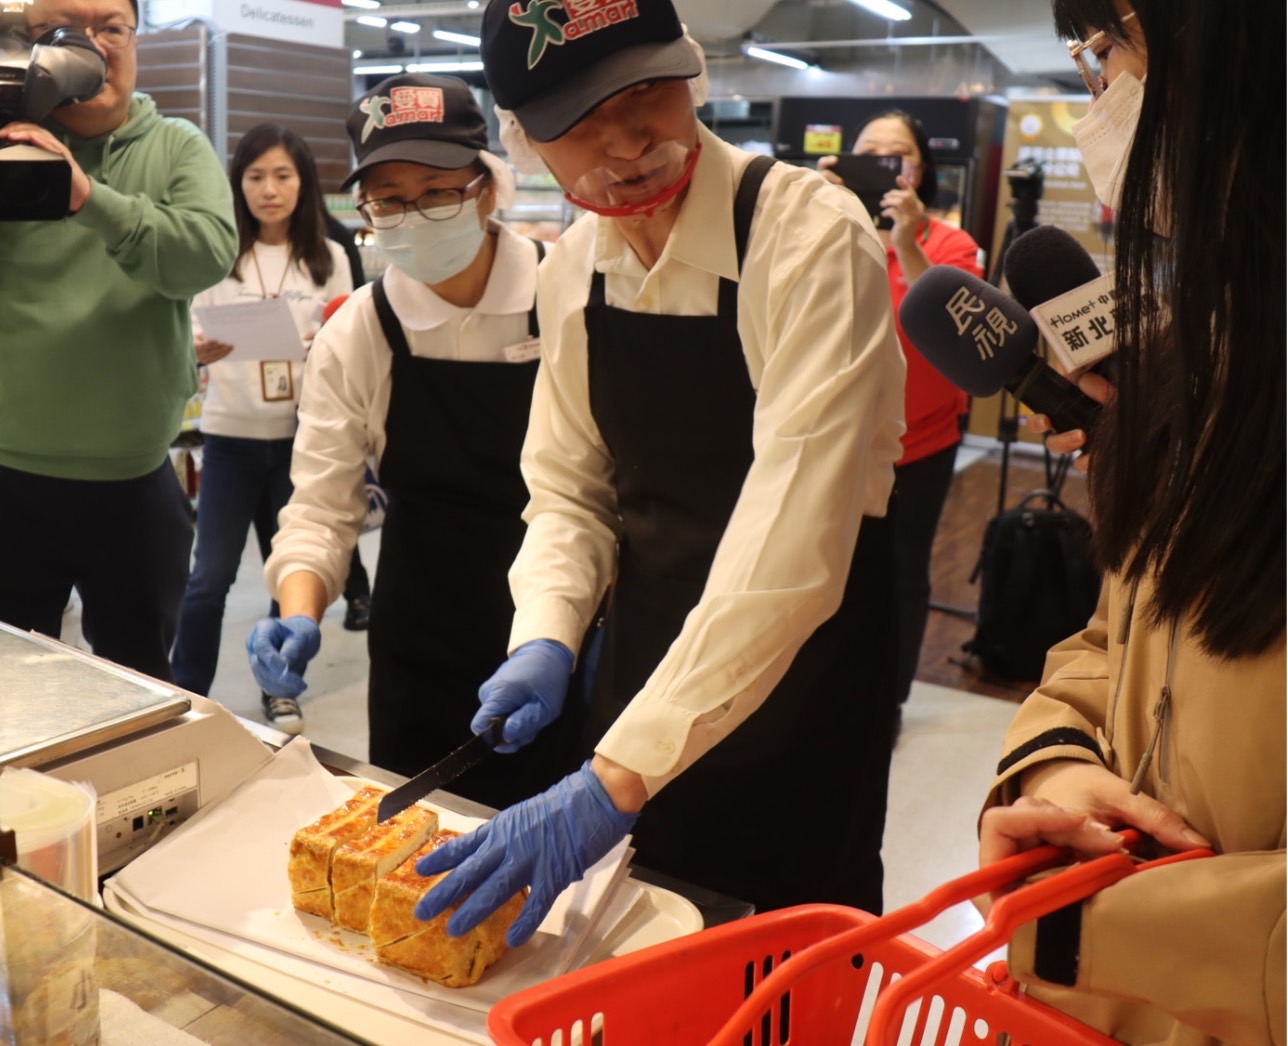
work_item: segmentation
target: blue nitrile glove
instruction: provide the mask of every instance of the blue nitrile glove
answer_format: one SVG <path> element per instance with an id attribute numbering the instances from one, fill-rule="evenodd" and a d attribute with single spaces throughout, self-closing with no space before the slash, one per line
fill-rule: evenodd
<path id="1" fill-rule="evenodd" d="M 472 833 L 454 838 L 418 861 L 416 871 L 424 877 L 456 869 L 419 900 L 414 913 L 418 919 L 431 920 L 464 898 L 460 907 L 450 918 L 446 927 L 451 937 L 465 934 L 526 885 L 532 888 L 526 902 L 506 936 L 511 948 L 523 944 L 533 935 L 561 892 L 601 858 L 630 831 L 639 814 L 618 812 L 587 760 L 583 767 L 541 794 L 503 810 Z"/>
<path id="2" fill-rule="evenodd" d="M 246 647 L 253 676 L 258 686 L 272 697 L 297 697 L 308 687 L 303 678 L 303 672 L 308 662 L 320 649 L 321 633 L 317 622 L 305 615 L 294 615 L 283 619 L 272 617 L 261 619 L 253 628 L 246 641 Z"/>
<path id="3" fill-rule="evenodd" d="M 558 717 L 562 709 L 574 663 L 574 654 L 561 643 L 547 639 L 537 639 L 521 645 L 479 689 L 480 708 L 469 726 L 475 734 L 485 733 L 494 717 L 506 718 L 502 736 L 504 743 L 496 746 L 497 752 L 512 752 L 534 740 L 540 731 Z"/>

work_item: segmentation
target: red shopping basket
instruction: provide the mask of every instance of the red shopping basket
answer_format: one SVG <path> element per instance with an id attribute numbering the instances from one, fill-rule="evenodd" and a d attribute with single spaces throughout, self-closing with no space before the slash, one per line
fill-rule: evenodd
<path id="1" fill-rule="evenodd" d="M 906 933 L 950 907 L 1074 860 L 1069 850 L 1048 846 L 1019 854 L 942 885 L 918 901 L 881 917 L 843 906 L 816 904 L 769 912 L 693 934 L 570 973 L 502 999 L 488 1013 L 487 1030 L 499 1046 L 846 1046 L 853 1041 L 882 1046 L 900 1041 L 930 1046 L 1003 1042 L 1039 1046 L 1112 1046 L 1114 1040 L 1023 994 L 1000 961 L 982 972 L 970 965 L 1005 943 L 1018 925 L 1086 897 L 1126 876 L 1159 864 L 1209 854 L 1202 850 L 1143 864 L 1123 853 L 1087 860 L 1005 895 L 994 904 L 982 930 L 944 952 Z"/>

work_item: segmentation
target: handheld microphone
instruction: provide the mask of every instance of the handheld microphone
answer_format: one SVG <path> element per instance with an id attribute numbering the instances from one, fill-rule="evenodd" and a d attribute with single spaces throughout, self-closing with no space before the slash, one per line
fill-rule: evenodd
<path id="1" fill-rule="evenodd" d="M 1087 250 L 1069 233 L 1051 224 L 1031 229 L 1015 239 L 1006 252 L 1003 269 L 1008 287 L 1017 301 L 1028 309 L 1062 367 L 1070 374 L 1091 368 L 1110 377 L 1115 343 L 1114 314 L 1114 274 L 1102 275 Z"/>
<path id="2" fill-rule="evenodd" d="M 1034 353 L 1039 337 L 1036 323 L 1018 303 L 992 285 L 954 266 L 936 265 L 925 271 L 910 288 L 899 308 L 899 319 L 905 332 L 925 358 L 951 383 L 975 397 L 989 397 L 1005 389 L 1033 411 L 1047 415 L 1058 432 L 1080 429 L 1090 435 L 1101 407 Z"/>
<path id="3" fill-rule="evenodd" d="M 325 324 L 331 317 L 349 298 L 349 294 L 342 294 L 332 299 L 324 306 L 322 314 L 322 323 Z"/>

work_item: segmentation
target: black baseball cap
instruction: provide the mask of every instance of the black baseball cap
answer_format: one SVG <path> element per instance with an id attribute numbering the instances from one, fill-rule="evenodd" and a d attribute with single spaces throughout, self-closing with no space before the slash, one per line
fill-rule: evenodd
<path id="1" fill-rule="evenodd" d="M 557 139 L 606 99 L 638 83 L 659 79 L 691 78 L 701 73 L 701 59 L 687 39 L 671 0 L 490 0 L 483 16 L 481 50 L 486 78 L 498 105 L 514 113 L 528 138 L 541 142 Z"/>
<path id="2" fill-rule="evenodd" d="M 383 162 L 402 161 L 446 169 L 459 169 L 472 164 L 489 144 L 485 120 L 468 85 L 460 78 L 422 74 L 402 74 L 385 79 L 355 102 L 345 122 L 358 164 L 340 186 L 346 189 L 368 169 Z"/>

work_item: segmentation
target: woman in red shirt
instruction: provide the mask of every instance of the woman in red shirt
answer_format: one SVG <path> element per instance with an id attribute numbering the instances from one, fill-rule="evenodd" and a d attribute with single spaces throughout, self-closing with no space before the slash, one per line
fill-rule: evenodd
<path id="1" fill-rule="evenodd" d="M 961 416 L 967 411 L 967 397 L 928 363 L 908 339 L 898 321 L 898 309 L 910 286 L 932 265 L 951 265 L 982 277 L 978 244 L 965 232 L 927 214 L 937 195 L 937 176 L 927 134 L 917 118 L 901 110 L 890 110 L 869 120 L 858 133 L 851 153 L 902 157 L 903 163 L 896 187 L 885 193 L 873 215 L 888 255 L 888 273 L 898 335 L 907 363 L 905 410 L 907 430 L 903 438 L 903 456 L 896 465 L 894 490 L 888 513 L 895 539 L 898 630 L 898 694 L 905 701 L 914 678 L 930 603 L 930 560 L 935 533 L 952 477 L 956 451 L 961 438 Z M 829 170 L 836 158 L 823 157 L 818 164 L 826 177 L 839 183 L 840 179 Z"/>

